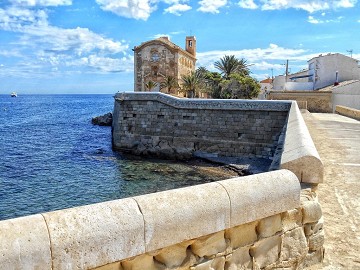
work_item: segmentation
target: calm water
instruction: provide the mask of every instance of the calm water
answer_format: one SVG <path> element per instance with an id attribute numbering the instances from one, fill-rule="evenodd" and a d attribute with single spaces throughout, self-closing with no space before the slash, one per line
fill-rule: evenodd
<path id="1" fill-rule="evenodd" d="M 91 118 L 112 111 L 113 107 L 113 97 L 109 95 L 21 95 L 15 99 L 7 95 L 0 95 L 0 220 L 37 213 L 121 198 L 184 186 L 218 180 L 220 176 L 206 175 L 193 166 L 156 160 L 128 159 L 111 150 L 111 128 L 91 125 Z"/>

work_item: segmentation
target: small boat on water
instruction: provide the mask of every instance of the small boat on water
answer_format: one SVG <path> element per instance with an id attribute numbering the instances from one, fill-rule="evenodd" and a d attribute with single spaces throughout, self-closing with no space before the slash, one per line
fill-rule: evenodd
<path id="1" fill-rule="evenodd" d="M 17 97 L 17 93 L 16 92 L 12 92 L 11 95 L 11 97 Z"/>

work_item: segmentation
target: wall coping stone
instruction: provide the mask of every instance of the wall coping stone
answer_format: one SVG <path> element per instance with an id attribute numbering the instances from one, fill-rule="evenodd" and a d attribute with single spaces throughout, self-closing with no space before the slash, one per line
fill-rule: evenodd
<path id="1" fill-rule="evenodd" d="M 133 100 L 144 101 L 157 101 L 165 104 L 172 107 L 180 109 L 196 109 L 219 110 L 247 110 L 270 111 L 288 111 L 291 105 L 291 101 L 275 100 L 254 100 L 214 99 L 203 99 L 195 98 L 191 99 L 187 98 L 179 98 L 169 95 L 163 93 L 153 92 L 125 92 L 121 93 L 116 93 L 115 100 L 119 102 L 126 100 L 127 101 Z"/>
<path id="2" fill-rule="evenodd" d="M 348 117 L 358 120 L 360 120 L 360 110 L 352 108 L 351 108 L 344 106 L 336 105 L 335 113 Z"/>
<path id="3" fill-rule="evenodd" d="M 287 169 L 295 173 L 300 181 L 300 182 L 311 183 L 323 183 L 324 167 L 307 127 L 296 102 L 293 100 L 289 113 L 286 129 L 284 145 L 280 163 L 280 167 L 283 169 Z"/>
<path id="4" fill-rule="evenodd" d="M 300 182 L 292 172 L 285 170 L 279 170 L 260 174 L 231 179 L 178 189 L 73 208 L 8 220 L 0 221 L 1 240 L 0 245 L 0 265 L 9 265 L 11 270 L 15 265 L 20 269 L 29 269 L 37 263 L 43 263 L 40 269 L 89 269 L 115 262 L 200 236 L 209 234 L 299 207 L 300 203 Z"/>

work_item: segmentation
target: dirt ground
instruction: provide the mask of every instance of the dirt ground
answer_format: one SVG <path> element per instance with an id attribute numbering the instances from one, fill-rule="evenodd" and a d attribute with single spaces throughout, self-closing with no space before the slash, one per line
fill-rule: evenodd
<path id="1" fill-rule="evenodd" d="M 349 118 L 334 114 L 311 114 L 308 112 L 303 112 L 303 116 L 316 147 L 324 164 L 324 183 L 319 184 L 317 191 L 323 212 L 325 236 L 325 258 L 323 264 L 314 266 L 308 269 L 360 269 L 360 161 L 360 122 Z"/>

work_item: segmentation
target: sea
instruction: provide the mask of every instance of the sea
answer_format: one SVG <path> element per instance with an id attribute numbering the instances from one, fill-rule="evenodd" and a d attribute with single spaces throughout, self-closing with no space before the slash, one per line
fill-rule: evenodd
<path id="1" fill-rule="evenodd" d="M 127 156 L 112 149 L 111 140 L 111 127 L 91 125 L 91 118 L 113 111 L 114 102 L 113 95 L 20 95 L 16 98 L 9 95 L 0 95 L 0 220 L 95 203 L 155 192 L 219 180 L 221 176 L 204 173 L 200 167 L 189 163 Z"/>

